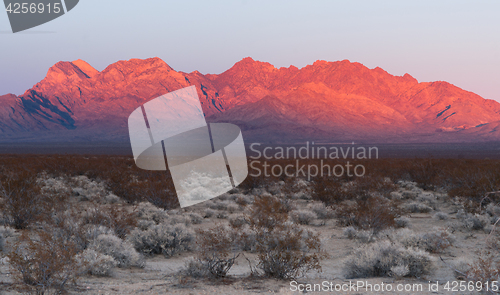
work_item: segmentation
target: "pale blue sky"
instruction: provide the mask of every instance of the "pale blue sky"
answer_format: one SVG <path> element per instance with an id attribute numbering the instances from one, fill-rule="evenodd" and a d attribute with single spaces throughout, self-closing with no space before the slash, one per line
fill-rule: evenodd
<path id="1" fill-rule="evenodd" d="M 58 61 L 83 59 L 99 70 L 118 60 L 159 56 L 176 70 L 187 72 L 198 70 L 204 73 L 219 73 L 229 68 L 236 62 L 247 56 L 270 63 L 278 67 L 294 65 L 300 68 L 319 59 L 333 61 L 346 59 L 362 63 L 371 69 L 378 66 L 395 75 L 409 73 L 420 81 L 444 80 L 485 97 L 500 101 L 500 1 L 427 0 L 355 1 L 298 1 L 254 0 L 238 1 L 92 0 L 80 0 L 80 4 L 67 14 L 51 22 L 24 32 L 11 34 L 6 12 L 0 12 L 0 94 L 10 93 L 21 94 L 44 77 L 48 68 Z"/>

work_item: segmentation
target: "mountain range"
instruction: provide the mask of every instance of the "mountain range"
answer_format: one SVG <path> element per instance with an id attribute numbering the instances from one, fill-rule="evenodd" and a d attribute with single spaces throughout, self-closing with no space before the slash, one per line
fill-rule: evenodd
<path id="1" fill-rule="evenodd" d="M 420 83 L 410 75 L 394 76 L 379 68 L 370 69 L 359 63 L 346 60 L 334 62 L 319 61 L 304 67 L 277 68 L 268 63 L 245 58 L 221 74 L 203 74 L 197 71 L 187 73 L 176 71 L 158 57 L 115 62 L 100 72 L 84 61 L 59 62 L 49 69 L 45 78 L 21 95 L 6 94 L 0 97 L 0 140 L 6 142 L 128 142 L 127 119 L 131 112 L 144 103 L 161 95 L 192 85 L 196 86 L 208 122 L 231 122 L 241 127 L 246 142 L 287 143 L 309 141 L 326 142 L 436 143 L 500 141 L 500 104 L 443 81 Z"/>

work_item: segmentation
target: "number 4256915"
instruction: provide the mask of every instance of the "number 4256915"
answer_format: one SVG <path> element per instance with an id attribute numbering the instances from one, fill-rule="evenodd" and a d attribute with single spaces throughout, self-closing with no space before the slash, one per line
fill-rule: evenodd
<path id="1" fill-rule="evenodd" d="M 59 14 L 61 11 L 61 3 L 53 3 L 49 4 L 39 3 L 10 3 L 6 8 L 6 12 L 15 14 L 40 13 L 52 13 Z"/>

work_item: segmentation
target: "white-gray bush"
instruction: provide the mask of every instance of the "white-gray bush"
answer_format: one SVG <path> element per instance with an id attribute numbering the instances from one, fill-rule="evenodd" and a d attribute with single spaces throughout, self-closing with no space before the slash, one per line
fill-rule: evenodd
<path id="1" fill-rule="evenodd" d="M 245 224 L 239 228 L 237 228 L 230 232 L 233 238 L 231 238 L 234 242 L 235 250 L 254 252 L 256 249 L 256 234 L 254 230 L 252 230 L 248 224 Z"/>
<path id="2" fill-rule="evenodd" d="M 79 197 L 79 199 L 83 201 L 88 200 L 95 200 L 101 202 L 106 202 L 103 198 L 110 194 L 109 193 L 106 188 L 105 183 L 89 179 L 87 176 L 82 175 L 76 176 L 71 178 L 70 182 L 70 186 L 73 187 L 72 191 L 74 195 Z"/>
<path id="3" fill-rule="evenodd" d="M 117 263 L 117 267 L 139 267 L 141 268 L 145 266 L 145 262 L 143 256 L 134 249 L 133 245 L 128 242 L 122 240 L 114 235 L 104 234 L 99 236 L 89 245 L 89 249 L 91 249 L 106 255 L 113 257 Z"/>
<path id="4" fill-rule="evenodd" d="M 310 208 L 317 216 L 317 218 L 322 219 L 330 219 L 334 217 L 334 212 L 331 208 L 327 207 L 326 207 L 324 203 L 316 203 L 312 205 L 311 204 Z"/>
<path id="5" fill-rule="evenodd" d="M 350 239 L 352 239 L 356 238 L 357 233 L 357 229 L 352 226 L 348 226 L 350 227 L 346 227 L 343 232 L 344 236 L 345 236 Z"/>
<path id="6" fill-rule="evenodd" d="M 391 199 L 394 200 L 402 200 L 404 198 L 401 192 L 391 192 L 390 195 Z"/>
<path id="7" fill-rule="evenodd" d="M 395 223 L 398 228 L 406 228 L 410 226 L 411 224 L 410 219 L 407 217 L 403 216 L 394 219 Z"/>
<path id="8" fill-rule="evenodd" d="M 235 202 L 243 206 L 251 204 L 255 201 L 255 197 L 253 195 L 237 194 L 236 195 Z"/>
<path id="9" fill-rule="evenodd" d="M 455 240 L 454 236 L 444 228 L 434 228 L 428 232 L 422 233 L 416 233 L 409 229 L 402 229 L 390 232 L 388 236 L 391 241 L 398 242 L 407 248 L 418 248 L 429 252 L 436 253 L 440 253 L 445 249 L 451 246 Z"/>
<path id="10" fill-rule="evenodd" d="M 416 199 L 419 193 L 418 191 L 402 191 L 401 194 L 402 194 L 402 198 L 404 199 L 408 199 L 412 200 Z"/>
<path id="11" fill-rule="evenodd" d="M 217 201 L 213 200 L 207 204 L 210 209 L 217 210 L 227 210 L 229 205 L 233 203 L 234 202 L 222 200 Z"/>
<path id="12" fill-rule="evenodd" d="M 137 229 L 133 230 L 128 236 L 126 240 L 130 241 L 137 251 L 147 254 L 162 254 L 166 257 L 170 257 L 180 252 L 191 250 L 194 240 L 194 232 L 183 224 L 178 224 L 172 225 L 165 223 L 164 223 L 150 227 L 148 230 L 144 231 Z"/>
<path id="13" fill-rule="evenodd" d="M 491 203 L 487 206 L 486 210 L 488 214 L 489 213 L 492 216 L 496 217 L 500 217 L 500 206 L 497 205 L 493 203 Z"/>
<path id="14" fill-rule="evenodd" d="M 449 215 L 447 213 L 443 212 L 437 212 L 433 217 L 438 220 L 442 220 L 444 221 L 449 219 Z"/>
<path id="15" fill-rule="evenodd" d="M 192 218 L 189 216 L 183 214 L 181 215 L 172 215 L 163 223 L 168 223 L 172 225 L 179 224 L 183 224 L 186 226 L 187 226 L 191 225 L 192 221 Z"/>
<path id="16" fill-rule="evenodd" d="M 0 235 L 3 235 L 4 238 L 6 238 L 14 236 L 16 230 L 8 226 L 0 226 Z"/>
<path id="17" fill-rule="evenodd" d="M 82 272 L 92 275 L 99 276 L 110 276 L 113 268 L 117 266 L 117 263 L 113 257 L 98 252 L 92 249 L 87 249 L 77 255 L 76 255 L 75 259 L 78 265 L 82 268 Z"/>
<path id="18" fill-rule="evenodd" d="M 204 213 L 204 218 L 209 218 L 213 217 L 216 213 L 216 211 L 212 209 L 208 208 L 207 208 Z"/>
<path id="19" fill-rule="evenodd" d="M 317 214 L 309 210 L 294 210 L 289 213 L 289 215 L 291 218 L 295 223 L 304 225 L 308 225 L 313 221 L 317 219 Z"/>
<path id="20" fill-rule="evenodd" d="M 433 209 L 436 209 L 436 203 L 437 201 L 435 196 L 431 193 L 427 192 L 422 192 L 424 193 L 419 194 L 417 198 L 417 201 L 421 203 L 423 203 L 427 205 Z"/>
<path id="21" fill-rule="evenodd" d="M 169 217 L 166 211 L 160 208 L 159 208 L 148 202 L 142 202 L 137 205 L 136 213 L 137 212 L 138 220 L 148 220 L 153 221 L 157 224 L 158 224 L 162 222 Z"/>
<path id="22" fill-rule="evenodd" d="M 201 224 L 203 222 L 203 218 L 200 214 L 196 213 L 189 213 L 188 217 L 189 216 L 191 220 L 192 225 L 193 224 Z"/>
<path id="23" fill-rule="evenodd" d="M 227 211 L 230 213 L 235 213 L 240 211 L 240 206 L 234 203 L 232 203 L 227 206 Z"/>
<path id="24" fill-rule="evenodd" d="M 146 230 L 153 226 L 158 225 L 152 220 L 146 220 L 142 219 L 137 221 L 137 228 L 138 228 L 142 230 Z"/>
<path id="25" fill-rule="evenodd" d="M 221 219 L 227 219 L 229 216 L 227 212 L 223 211 L 220 211 L 216 213 L 216 218 Z"/>
<path id="26" fill-rule="evenodd" d="M 362 243 L 371 243 L 375 241 L 377 237 L 373 230 L 359 230 L 356 234 L 356 240 L 357 240 Z"/>
<path id="27" fill-rule="evenodd" d="M 88 224 L 83 226 L 84 234 L 84 236 L 87 241 L 91 241 L 95 240 L 99 236 L 104 234 L 109 235 L 114 235 L 114 231 L 111 229 L 105 226 L 92 224 Z"/>
<path id="28" fill-rule="evenodd" d="M 229 223 L 232 227 L 236 228 L 240 228 L 244 225 L 249 223 L 245 215 L 241 214 L 234 214 L 229 217 Z"/>
<path id="29" fill-rule="evenodd" d="M 400 278 L 404 277 L 408 275 L 410 271 L 408 265 L 398 265 L 390 268 L 391 276 L 395 277 L 396 278 Z"/>
<path id="30" fill-rule="evenodd" d="M 422 250 L 414 249 L 408 249 L 398 243 L 392 243 L 388 241 L 380 241 L 366 246 L 363 248 L 356 250 L 345 260 L 343 270 L 347 278 L 385 277 L 395 275 L 391 272 L 396 267 L 400 267 L 409 268 L 406 277 L 420 277 L 431 272 L 432 268 L 432 260 L 428 253 Z"/>
<path id="31" fill-rule="evenodd" d="M 463 229 L 467 231 L 474 230 L 488 230 L 492 220 L 490 216 L 486 215 L 472 214 L 466 212 L 462 209 L 458 211 L 456 216 L 459 221 L 461 225 L 461 229 Z"/>
<path id="32" fill-rule="evenodd" d="M 193 257 L 189 257 L 185 262 L 185 265 L 183 269 L 181 269 L 180 273 L 181 275 L 190 277 L 195 278 L 205 278 L 209 276 L 210 276 L 209 268 L 207 264 L 207 263 Z"/>
<path id="33" fill-rule="evenodd" d="M 403 208 L 407 211 L 413 213 L 427 213 L 433 210 L 432 209 L 430 206 L 429 206 L 423 203 L 417 202 L 413 202 L 408 204 L 403 205 Z"/>

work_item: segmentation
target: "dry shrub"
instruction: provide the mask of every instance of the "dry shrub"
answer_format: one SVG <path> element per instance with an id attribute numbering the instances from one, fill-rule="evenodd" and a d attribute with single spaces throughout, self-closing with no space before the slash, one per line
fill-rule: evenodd
<path id="1" fill-rule="evenodd" d="M 312 205 L 311 204 L 310 208 L 317 216 L 317 218 L 322 219 L 330 219 L 334 217 L 335 213 L 330 207 L 326 207 L 324 203 L 316 203 Z"/>
<path id="2" fill-rule="evenodd" d="M 289 215 L 291 218 L 295 223 L 304 225 L 308 225 L 313 221 L 317 219 L 317 215 L 313 212 L 308 210 L 294 210 L 289 213 Z"/>
<path id="3" fill-rule="evenodd" d="M 249 222 L 252 227 L 259 228 L 263 228 L 272 229 L 277 226 L 284 223 L 288 220 L 288 214 L 291 210 L 291 206 L 288 200 L 282 199 L 269 195 L 265 195 L 256 197 L 253 206 L 249 209 L 248 218 Z"/>
<path id="4" fill-rule="evenodd" d="M 79 271 L 75 258 L 77 252 L 76 247 L 72 242 L 56 239 L 50 232 L 40 231 L 30 236 L 25 232 L 20 236 L 18 241 L 13 245 L 13 249 L 8 255 L 15 282 L 19 284 L 21 289 L 38 294 L 46 294 L 52 291 L 62 292 L 69 283 L 75 282 Z"/>
<path id="5" fill-rule="evenodd" d="M 432 217 L 438 220 L 442 220 L 444 221 L 449 219 L 449 215 L 447 213 L 443 212 L 438 212 Z"/>
<path id="6" fill-rule="evenodd" d="M 112 205 L 102 206 L 95 205 L 89 208 L 83 213 L 82 220 L 82 225 L 91 224 L 105 226 L 114 230 L 115 233 L 118 237 L 123 238 L 133 229 L 137 227 L 137 216 L 136 212 L 131 212 L 123 205 L 114 204 Z"/>
<path id="7" fill-rule="evenodd" d="M 411 223 L 409 218 L 404 216 L 393 219 L 395 220 L 395 226 L 399 228 L 405 228 L 410 227 Z"/>
<path id="8" fill-rule="evenodd" d="M 403 205 L 403 209 L 407 212 L 414 213 L 427 213 L 433 210 L 432 209 L 430 206 L 429 206 L 423 203 L 417 202 L 411 202 L 411 203 Z"/>
<path id="9" fill-rule="evenodd" d="M 352 226 L 366 230 L 372 230 L 376 233 L 384 229 L 395 226 L 395 220 L 394 220 L 399 212 L 394 204 L 390 201 L 383 197 L 374 196 L 359 200 L 354 203 L 346 203 L 339 205 L 336 212 L 339 223 L 343 226 Z"/>
<path id="10" fill-rule="evenodd" d="M 500 262 L 496 259 L 498 259 L 498 253 L 492 253 L 488 251 L 480 252 L 472 264 L 469 264 L 469 268 L 465 274 L 467 279 L 474 281 L 480 281 L 484 283 L 488 282 L 497 281 L 500 279 Z"/>
<path id="11" fill-rule="evenodd" d="M 121 239 L 114 235 L 107 234 L 103 234 L 98 236 L 95 240 L 93 240 L 89 246 L 89 248 L 103 254 L 108 255 L 114 258 L 117 263 L 118 267 L 122 268 L 131 267 L 137 267 L 141 268 L 145 266 L 145 262 L 143 256 L 134 249 L 133 245 L 126 241 L 121 240 Z"/>
<path id="12" fill-rule="evenodd" d="M 288 200 L 269 195 L 264 195 L 255 198 L 255 201 L 252 206 L 248 211 L 247 219 L 249 222 L 251 231 L 254 233 L 255 249 L 258 254 L 259 261 L 258 266 L 266 276 L 282 279 L 292 278 L 301 275 L 310 270 L 321 270 L 320 261 L 324 256 L 321 252 L 321 243 L 318 235 L 312 232 L 298 227 L 288 222 L 288 214 L 292 208 Z M 249 238 L 249 235 L 242 235 L 243 238 Z"/>
<path id="13" fill-rule="evenodd" d="M 487 213 L 494 217 L 500 217 L 500 206 L 497 204 L 491 203 L 487 206 L 486 211 Z"/>
<path id="14" fill-rule="evenodd" d="M 204 218 L 210 218 L 214 216 L 214 215 L 218 212 L 212 209 L 208 208 L 207 208 L 204 213 Z"/>
<path id="15" fill-rule="evenodd" d="M 343 185 L 341 181 L 337 179 L 331 179 L 324 177 L 319 177 L 314 180 L 312 198 L 314 200 L 320 201 L 327 205 L 333 205 L 338 204 L 346 200 L 350 200 L 356 197 L 353 191 L 344 189 Z"/>
<path id="16" fill-rule="evenodd" d="M 246 251 L 255 252 L 256 250 L 256 232 L 249 225 L 245 224 L 239 228 L 233 228 L 232 234 L 234 242 L 235 242 L 234 247 L 242 251 Z"/>
<path id="17" fill-rule="evenodd" d="M 442 166 L 439 165 L 436 160 L 432 159 L 416 159 L 407 162 L 406 170 L 412 180 L 418 183 L 421 188 L 430 190 L 435 188 L 439 181 L 440 172 L 442 171 Z"/>
<path id="18" fill-rule="evenodd" d="M 31 224 L 36 221 L 40 221 L 47 217 L 51 208 L 54 204 L 55 200 L 51 199 L 49 195 L 42 194 L 36 180 L 36 176 L 24 173 L 19 175 L 15 178 L 10 178 L 0 181 L 0 198 L 2 202 L 0 205 L 6 216 L 9 224 L 13 226 L 17 229 L 25 229 Z"/>
<path id="19" fill-rule="evenodd" d="M 263 229 L 257 230 L 256 242 L 259 261 L 258 267 L 263 271 L 266 276 L 281 279 L 288 279 L 300 276 L 311 270 L 321 271 L 320 260 L 325 257 L 321 252 L 321 243 L 319 239 L 319 235 L 307 230 L 298 228 L 294 226 L 279 226 L 270 231 Z"/>
<path id="20" fill-rule="evenodd" d="M 167 220 L 168 216 L 167 212 L 163 209 L 159 208 L 148 202 L 141 202 L 136 206 L 135 211 L 139 220 L 146 220 L 153 221 L 157 224 L 163 222 L 166 218 Z"/>
<path id="21" fill-rule="evenodd" d="M 237 214 L 232 216 L 229 218 L 229 224 L 234 228 L 240 228 L 247 224 L 248 224 L 248 220 L 246 219 L 245 215 L 241 214 Z"/>
<path id="22" fill-rule="evenodd" d="M 136 250 L 148 255 L 157 254 L 162 254 L 166 257 L 170 257 L 178 253 L 191 250 L 194 239 L 194 232 L 183 224 L 178 224 L 172 225 L 165 223 L 160 223 L 162 224 L 152 226 L 145 231 L 137 229 L 134 230 L 128 235 L 127 240 L 133 244 Z"/>
<path id="23" fill-rule="evenodd" d="M 220 225 L 213 228 L 203 230 L 201 229 L 197 230 L 197 241 L 200 251 L 198 255 L 198 258 L 201 263 L 207 270 L 210 275 L 216 278 L 221 278 L 226 276 L 238 256 L 233 251 L 235 242 L 230 229 L 224 226 Z"/>
<path id="24" fill-rule="evenodd" d="M 487 215 L 483 215 L 467 213 L 462 209 L 457 212 L 458 228 L 466 231 L 479 230 L 487 230 L 491 224 L 491 218 Z"/>
<path id="25" fill-rule="evenodd" d="M 348 239 L 352 239 L 356 238 L 358 232 L 355 227 L 349 226 L 344 229 L 343 233 Z"/>
<path id="26" fill-rule="evenodd" d="M 348 182 L 342 181 L 342 179 L 335 178 L 319 177 L 314 180 L 312 199 L 318 200 L 328 205 L 335 205 L 347 200 L 353 200 L 359 198 L 366 198 L 374 194 L 380 195 L 390 199 L 390 193 L 396 189 L 396 187 L 392 181 L 388 178 L 380 175 L 368 175 L 363 177 L 359 177 L 352 181 Z"/>
<path id="27" fill-rule="evenodd" d="M 181 269 L 180 274 L 183 276 L 199 279 L 202 278 L 206 278 L 212 275 L 209 271 L 209 267 L 204 263 L 197 258 L 191 257 L 185 261 L 185 265 L 183 269 Z"/>
<path id="28" fill-rule="evenodd" d="M 433 253 L 442 253 L 446 249 L 452 246 L 452 245 L 455 240 L 454 236 L 444 228 L 436 228 L 424 233 L 416 233 L 411 230 L 407 229 L 402 229 L 389 233 L 388 235 L 391 241 L 398 242 L 404 246 L 408 248 L 417 248 Z"/>
<path id="29" fill-rule="evenodd" d="M 423 275 L 430 273 L 432 266 L 432 262 L 429 254 L 422 250 L 408 249 L 397 243 L 392 243 L 388 241 L 381 241 L 369 245 L 363 248 L 354 251 L 352 255 L 345 260 L 343 270 L 347 278 L 361 278 L 374 277 L 401 276 L 401 273 L 394 274 L 395 267 L 403 268 L 408 270 L 404 276 L 409 277 L 415 277 L 419 278 Z"/>
<path id="30" fill-rule="evenodd" d="M 117 266 L 117 263 L 113 257 L 98 252 L 92 249 L 86 249 L 86 250 L 78 254 L 75 258 L 78 265 L 82 268 L 82 272 L 90 275 L 101 276 L 110 276 L 113 268 Z"/>
<path id="31" fill-rule="evenodd" d="M 199 224 L 203 223 L 203 218 L 200 214 L 196 213 L 189 213 L 188 215 L 192 224 Z"/>

